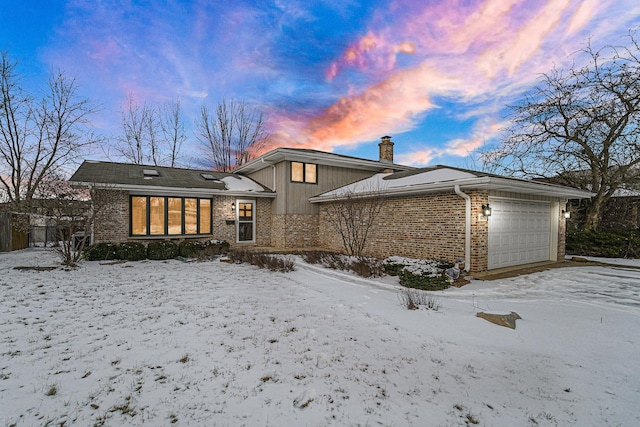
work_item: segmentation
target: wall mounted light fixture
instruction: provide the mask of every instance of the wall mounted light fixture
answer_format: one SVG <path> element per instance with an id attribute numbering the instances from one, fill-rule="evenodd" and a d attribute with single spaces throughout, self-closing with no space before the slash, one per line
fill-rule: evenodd
<path id="1" fill-rule="evenodd" d="M 563 210 L 562 213 L 562 214 L 565 219 L 569 219 L 571 215 L 570 212 L 571 211 L 566 210 L 568 211 Z"/>
<path id="2" fill-rule="evenodd" d="M 234 212 L 235 212 L 236 208 L 235 203 L 234 201 L 231 205 L 231 211 Z"/>
<path id="3" fill-rule="evenodd" d="M 482 211 L 484 216 L 487 217 L 491 216 L 492 212 L 492 211 L 488 202 L 485 206 L 483 203 L 482 207 Z"/>

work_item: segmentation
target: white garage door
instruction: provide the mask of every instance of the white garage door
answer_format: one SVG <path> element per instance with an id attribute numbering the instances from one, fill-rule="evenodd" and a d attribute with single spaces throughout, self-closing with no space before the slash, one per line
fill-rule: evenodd
<path id="1" fill-rule="evenodd" d="M 488 269 L 492 269 L 550 260 L 550 233 L 551 229 L 550 218 L 550 204 L 518 200 L 490 199 L 490 205 L 492 209 L 492 213 L 488 220 Z"/>

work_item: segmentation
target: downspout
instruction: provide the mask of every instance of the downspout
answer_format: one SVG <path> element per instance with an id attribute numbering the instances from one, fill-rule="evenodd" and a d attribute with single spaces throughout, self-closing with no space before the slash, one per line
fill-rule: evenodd
<path id="1" fill-rule="evenodd" d="M 465 260 L 465 264 L 464 271 L 469 272 L 470 268 L 471 260 L 471 200 L 470 196 L 460 190 L 460 186 L 456 184 L 454 188 L 456 194 L 465 199 Z"/>

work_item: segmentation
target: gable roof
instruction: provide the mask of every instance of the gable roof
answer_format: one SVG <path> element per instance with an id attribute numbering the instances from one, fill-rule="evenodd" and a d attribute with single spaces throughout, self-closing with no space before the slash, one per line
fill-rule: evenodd
<path id="1" fill-rule="evenodd" d="M 593 194 L 584 190 L 552 184 L 502 176 L 441 165 L 389 174 L 380 173 L 373 176 L 310 198 L 310 202 L 314 203 L 338 200 L 348 195 L 355 195 L 365 197 L 369 195 L 395 196 L 417 194 L 453 190 L 457 184 L 461 190 L 472 190 L 481 189 L 513 192 L 561 198 L 590 198 Z"/>
<path id="2" fill-rule="evenodd" d="M 325 165 L 347 167 L 352 169 L 356 169 L 374 171 L 380 171 L 387 168 L 402 171 L 415 169 L 414 167 L 381 161 L 370 160 L 361 158 L 309 149 L 289 148 L 277 148 L 235 169 L 234 173 L 246 174 L 255 172 L 280 162 L 285 161 L 295 161 Z"/>
<path id="3" fill-rule="evenodd" d="M 217 194 L 234 195 L 248 195 L 266 197 L 275 197 L 275 193 L 247 177 L 236 175 L 231 173 L 215 172 L 204 170 L 189 169 L 144 165 L 94 161 L 84 161 L 68 181 L 73 185 L 96 185 L 116 189 L 145 192 L 153 191 L 167 193 Z"/>

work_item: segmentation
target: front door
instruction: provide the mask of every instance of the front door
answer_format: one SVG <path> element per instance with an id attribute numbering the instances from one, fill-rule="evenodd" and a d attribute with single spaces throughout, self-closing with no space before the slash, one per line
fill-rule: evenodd
<path id="1" fill-rule="evenodd" d="M 251 200 L 237 200 L 236 207 L 237 205 L 236 214 L 237 215 L 236 222 L 236 229 L 237 243 L 255 243 L 255 201 Z"/>

